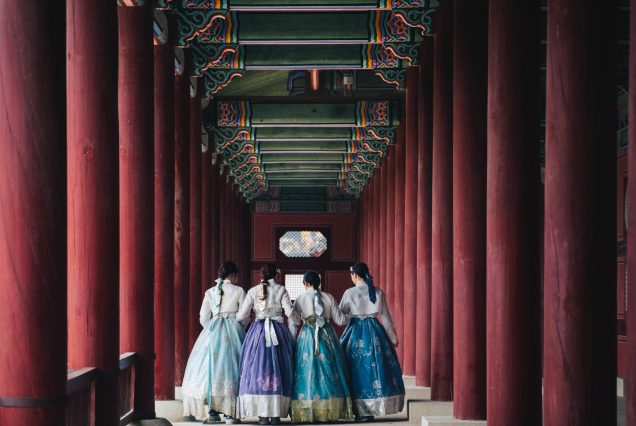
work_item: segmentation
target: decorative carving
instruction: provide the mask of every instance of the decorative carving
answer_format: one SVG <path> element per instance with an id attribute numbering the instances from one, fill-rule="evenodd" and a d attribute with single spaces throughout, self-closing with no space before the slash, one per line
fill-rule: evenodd
<path id="1" fill-rule="evenodd" d="M 154 0 L 154 7 L 155 9 L 164 10 L 168 10 L 172 9 L 172 6 L 173 0 Z"/>
<path id="2" fill-rule="evenodd" d="M 168 21 L 166 15 L 163 11 L 159 10 L 154 10 L 153 17 L 153 39 L 154 45 L 165 45 L 168 41 Z"/>
<path id="3" fill-rule="evenodd" d="M 117 2 L 119 6 L 128 7 L 139 7 L 144 5 L 145 4 L 145 0 L 117 0 Z"/>
<path id="4" fill-rule="evenodd" d="M 231 82 L 235 77 L 241 77 L 244 73 L 243 71 L 235 70 L 226 70 L 218 69 L 220 70 L 213 69 L 215 70 L 208 70 L 203 74 L 205 91 L 204 96 L 208 98 L 212 97 Z"/>
<path id="5" fill-rule="evenodd" d="M 411 40 L 412 31 L 410 27 L 405 24 L 404 20 L 389 11 L 379 11 L 370 13 L 369 26 L 371 36 L 370 40 L 377 43 L 392 42 L 406 42 Z"/>
<path id="6" fill-rule="evenodd" d="M 367 45 L 363 45 L 361 49 L 362 57 L 362 67 L 369 69 L 374 69 L 395 68 L 399 66 L 399 59 L 389 50 L 384 45 L 378 44 L 369 44 Z"/>
<path id="7" fill-rule="evenodd" d="M 404 8 L 400 9 L 394 9 L 393 13 L 407 25 L 419 29 L 426 34 L 431 32 L 432 19 L 431 15 L 435 9 L 430 8 L 426 9 L 418 8 Z"/>
<path id="8" fill-rule="evenodd" d="M 382 69 L 374 71 L 376 76 L 377 76 L 385 82 L 394 86 L 398 90 L 404 90 L 406 87 L 406 69 Z"/>
<path id="9" fill-rule="evenodd" d="M 419 43 L 385 43 L 385 47 L 392 53 L 397 57 L 401 59 L 407 60 L 411 66 L 419 65 Z"/>
<path id="10" fill-rule="evenodd" d="M 218 125 L 222 127 L 248 127 L 251 123 L 251 107 L 249 101 L 220 101 L 217 103 L 218 121 Z"/>
<path id="11" fill-rule="evenodd" d="M 352 140 L 381 140 L 389 143 L 393 142 L 395 135 L 395 128 L 391 127 L 357 127 L 352 129 Z"/>
<path id="12" fill-rule="evenodd" d="M 390 106 L 389 101 L 358 101 L 356 109 L 356 126 L 360 127 L 371 126 L 386 126 L 390 125 Z"/>
<path id="13" fill-rule="evenodd" d="M 280 201 L 268 200 L 260 201 L 260 200 L 255 202 L 254 207 L 254 211 L 257 213 L 273 213 L 280 212 Z"/>
<path id="14" fill-rule="evenodd" d="M 229 7 L 228 0 L 184 0 L 184 6 L 188 8 L 199 9 L 228 9 Z"/>
<path id="15" fill-rule="evenodd" d="M 193 63 L 193 75 L 198 76 L 202 75 L 205 71 L 211 68 L 220 69 L 244 69 L 243 56 L 238 44 L 207 44 L 203 45 L 194 43 L 189 47 L 192 53 Z"/>
<path id="16" fill-rule="evenodd" d="M 197 40 L 202 43 L 230 43 L 237 42 L 237 38 L 236 27 L 233 23 L 233 14 L 223 10 L 184 9 L 180 8 L 174 8 L 172 12 L 177 18 L 178 28 L 178 33 L 177 44 L 182 47 L 188 47 L 193 40 Z"/>
<path id="17" fill-rule="evenodd" d="M 428 7 L 428 0 L 392 0 L 392 8 L 396 9 L 407 8 L 424 8 Z"/>
<path id="18" fill-rule="evenodd" d="M 252 128 L 247 128 L 227 127 L 219 128 L 212 125 L 211 130 L 217 152 L 223 152 L 230 144 L 241 141 L 252 140 Z"/>

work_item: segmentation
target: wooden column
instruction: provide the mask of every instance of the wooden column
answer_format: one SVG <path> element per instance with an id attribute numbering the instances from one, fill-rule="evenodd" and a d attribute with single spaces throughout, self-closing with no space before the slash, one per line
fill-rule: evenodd
<path id="1" fill-rule="evenodd" d="M 416 330 L 416 311 L 418 310 L 417 287 L 422 284 L 417 275 L 417 241 L 421 236 L 420 231 L 417 227 L 418 199 L 418 144 L 418 100 L 420 93 L 418 84 L 419 76 L 419 67 L 408 67 L 407 74 L 406 115 L 404 153 L 404 204 L 403 209 L 404 213 L 403 240 L 403 292 L 402 303 L 404 323 L 404 336 L 410 336 L 404 339 L 403 349 L 404 353 L 403 374 L 415 376 L 415 359 L 416 345 L 423 342 L 417 342 L 414 338 Z"/>
<path id="2" fill-rule="evenodd" d="M 201 291 L 202 297 L 211 286 L 213 282 L 211 249 L 212 245 L 211 233 L 212 229 L 211 210 L 211 173 L 212 169 L 211 156 L 211 148 L 209 145 L 206 150 L 201 156 L 201 172 L 202 205 L 201 214 L 202 219 L 201 226 L 202 243 L 201 250 L 202 264 Z"/>
<path id="3" fill-rule="evenodd" d="M 433 136 L 432 159 L 432 236 L 431 253 L 432 257 L 431 302 L 431 399 L 438 401 L 451 401 L 453 397 L 453 208 L 453 88 L 452 84 L 453 78 L 453 16 L 452 3 L 444 3 L 438 10 L 435 23 L 433 74 Z"/>
<path id="4" fill-rule="evenodd" d="M 95 417 L 97 425 L 119 425 L 119 395 L 117 379 L 119 368 L 119 285 L 118 156 L 117 83 L 117 5 L 113 2 L 88 2 L 81 0 L 68 0 L 67 5 L 67 157 L 68 249 L 68 369 L 96 367 L 107 373 L 104 379 L 98 384 L 95 395 Z"/>
<path id="5" fill-rule="evenodd" d="M 66 268 L 66 185 L 65 22 L 64 8 L 57 4 L 32 1 L 0 1 L 0 4 L 0 116 L 0 285 L 2 345 L 0 356 L 0 425 L 28 425 L 56 426 L 64 420 L 67 371 Z"/>
<path id="6" fill-rule="evenodd" d="M 394 249 L 395 235 L 395 216 L 393 211 L 395 207 L 395 169 L 396 145 L 392 145 L 389 149 L 389 153 L 387 157 L 387 165 L 386 169 L 387 175 L 387 179 L 385 193 L 387 194 L 386 201 L 386 245 L 384 246 L 386 254 L 386 264 L 384 278 L 387 300 L 397 328 L 396 316 L 394 300 L 395 296 L 395 253 Z M 399 143 L 399 137 L 396 137 L 396 143 Z"/>
<path id="7" fill-rule="evenodd" d="M 475 0 L 468 2 L 456 2 L 454 6 L 454 42 L 453 103 L 453 195 L 454 261 L 454 414 L 457 419 L 486 419 L 486 286 L 486 131 L 488 0 Z"/>
<path id="8" fill-rule="evenodd" d="M 175 340 L 174 267 L 175 253 L 174 246 L 175 206 L 175 112 L 174 48 L 169 44 L 154 45 L 154 179 L 155 235 L 154 270 L 155 274 L 154 297 L 155 302 L 154 311 L 155 321 L 154 330 L 156 359 L 155 364 L 155 398 L 159 400 L 173 400 L 175 384 Z"/>
<path id="9" fill-rule="evenodd" d="M 627 357 L 628 361 L 627 375 L 625 379 L 626 385 L 626 424 L 636 424 L 636 336 L 627 339 Z M 630 229 L 636 229 L 636 203 L 628 200 L 636 200 L 636 185 L 627 185 L 628 212 L 627 223 L 627 276 L 636 277 L 636 232 L 629 232 Z M 630 19 L 629 84 L 632 88 L 636 87 L 636 5 L 630 2 Z M 631 331 L 636 330 L 636 279 L 632 278 L 627 281 L 627 299 L 626 328 Z M 632 125 L 628 129 L 628 144 L 632 148 L 628 150 L 628 172 L 632 177 L 636 175 L 636 126 Z M 632 90 L 629 93 L 629 117 L 630 123 L 636 123 L 636 91 Z"/>
<path id="10" fill-rule="evenodd" d="M 405 320 L 404 322 L 405 314 L 403 305 L 405 286 L 407 285 L 404 281 L 404 236 L 405 200 L 405 175 L 406 139 L 406 127 L 404 122 L 402 122 L 398 131 L 398 139 L 395 152 L 394 179 L 394 206 L 392 214 L 395 218 L 394 225 L 395 230 L 394 233 L 393 250 L 394 256 L 394 270 L 391 278 L 394 284 L 393 302 L 394 306 L 393 314 L 395 319 L 396 324 L 397 334 L 400 344 L 397 350 L 400 361 L 404 366 L 404 354 L 406 343 L 404 338 Z"/>
<path id="11" fill-rule="evenodd" d="M 174 241 L 175 245 L 174 260 L 174 286 L 175 294 L 174 298 L 175 314 L 175 369 L 176 385 L 181 386 L 190 349 L 189 344 L 189 325 L 190 321 L 189 296 L 189 231 L 190 213 L 189 192 L 190 160 L 189 149 L 190 145 L 189 131 L 190 90 L 186 55 L 184 66 L 175 76 L 175 226 Z"/>
<path id="12" fill-rule="evenodd" d="M 190 324 L 188 329 L 189 333 L 189 345 L 192 349 L 201 330 L 197 315 L 202 303 L 201 285 L 202 269 L 202 254 L 201 250 L 202 242 L 201 228 L 202 214 L 202 198 L 201 191 L 202 187 L 201 176 L 201 103 L 200 90 L 195 83 L 190 89 L 189 112 L 189 147 L 190 177 L 189 181 L 190 201 L 190 212 L 189 242 L 190 246 L 189 255 L 189 302 L 190 314 L 189 318 Z"/>
<path id="13" fill-rule="evenodd" d="M 370 201 L 369 197 L 372 190 L 372 183 L 370 180 L 365 187 L 364 191 L 359 199 L 358 206 L 358 213 L 357 218 L 358 222 L 357 233 L 357 240 L 359 248 L 357 257 L 362 261 L 370 265 L 369 254 L 370 248 L 366 241 L 366 237 L 369 231 L 369 223 L 367 211 Z"/>
<path id="14" fill-rule="evenodd" d="M 393 150 L 392 146 L 387 146 L 387 155 L 383 160 L 379 172 L 379 176 L 380 180 L 379 185 L 379 190 L 380 200 L 378 206 L 379 221 L 377 230 L 380 236 L 379 243 L 380 241 L 379 252 L 379 284 L 385 291 L 388 299 L 389 295 L 387 281 L 387 257 L 388 235 L 387 217 L 388 197 L 387 191 L 388 177 L 388 168 L 390 152 Z"/>
<path id="15" fill-rule="evenodd" d="M 220 266 L 220 249 L 219 226 L 220 205 L 219 182 L 219 164 L 220 160 L 217 156 L 217 154 L 212 154 L 212 161 L 210 181 L 211 188 L 210 223 L 211 228 L 210 233 L 211 246 L 210 253 L 212 263 L 211 266 L 211 273 L 212 281 L 217 278 L 218 270 Z"/>
<path id="16" fill-rule="evenodd" d="M 421 64 L 418 75 L 417 123 L 418 128 L 417 169 L 417 204 L 416 208 L 417 230 L 416 253 L 416 276 L 415 281 L 417 289 L 415 298 L 417 302 L 414 308 L 416 312 L 415 349 L 415 368 L 416 384 L 420 386 L 431 387 L 431 379 L 431 265 L 432 259 L 431 248 L 432 238 L 431 234 L 432 212 L 432 144 L 433 122 L 433 37 L 425 37 L 420 52 Z"/>
<path id="17" fill-rule="evenodd" d="M 530 1 L 513 4 L 504 0 L 489 0 L 488 118 L 487 179 L 487 416 L 490 426 L 519 425 L 538 425 L 542 422 L 540 303 L 540 227 L 540 167 L 537 149 L 540 93 L 539 88 L 538 33 L 539 1 Z"/>
<path id="18" fill-rule="evenodd" d="M 380 233 L 381 227 L 380 223 L 382 207 L 381 178 L 381 174 L 382 165 L 376 169 L 373 178 L 373 202 L 367 214 L 371 217 L 370 222 L 370 231 L 367 239 L 371 247 L 371 256 L 373 260 L 374 268 L 376 274 L 380 280 L 379 283 L 383 287 L 381 267 L 381 235 L 383 231 Z"/>
<path id="19" fill-rule="evenodd" d="M 551 0 L 548 4 L 548 13 L 545 208 L 544 337 L 544 421 L 546 425 L 616 424 L 616 144 L 615 33 L 616 1 L 607 1 L 598 9 L 593 1 Z"/>
<path id="20" fill-rule="evenodd" d="M 227 187 L 226 180 L 227 166 L 221 166 L 221 173 L 219 176 L 219 202 L 218 206 L 219 212 L 219 243 L 220 263 L 227 261 L 227 254 L 225 242 L 227 238 L 227 220 L 228 216 L 227 205 Z M 222 161 L 220 157 L 218 161 Z"/>
<path id="21" fill-rule="evenodd" d="M 154 121 L 153 112 L 153 41 L 152 32 L 153 18 L 151 5 L 147 3 L 140 7 L 118 7 L 119 51 L 119 78 L 118 93 L 119 115 L 119 214 L 120 322 L 120 353 L 137 352 L 141 358 L 135 369 L 135 396 L 134 407 L 140 418 L 155 418 L 154 395 L 154 307 L 152 294 L 154 290 L 154 241 L 153 142 Z"/>

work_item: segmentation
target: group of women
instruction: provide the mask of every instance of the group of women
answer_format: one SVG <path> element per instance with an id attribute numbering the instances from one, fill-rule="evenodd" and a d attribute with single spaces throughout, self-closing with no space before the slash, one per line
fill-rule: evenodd
<path id="1" fill-rule="evenodd" d="M 365 263 L 357 263 L 350 268 L 353 287 L 346 290 L 339 305 L 333 296 L 320 290 L 320 276 L 311 270 L 304 275 L 305 292 L 292 303 L 285 287 L 277 283 L 281 271 L 270 263 L 261 268 L 261 282 L 246 292 L 236 284 L 239 271 L 233 262 L 225 262 L 220 268 L 216 285 L 206 292 L 200 312 L 200 321 L 203 329 L 194 346 L 187 365 L 182 385 L 184 416 L 208 422 L 219 422 L 223 413 L 227 424 L 239 423 L 242 417 L 259 417 L 259 424 L 277 424 L 290 414 L 293 422 L 320 422 L 353 419 L 367 422 L 376 416 L 400 412 L 403 408 L 405 389 L 395 349 L 398 343 L 384 293 L 376 287 Z M 330 320 L 339 325 L 347 325 L 342 337 L 338 339 Z M 252 310 L 255 315 L 246 335 L 245 328 L 252 319 Z M 287 316 L 287 328 L 283 318 Z"/>

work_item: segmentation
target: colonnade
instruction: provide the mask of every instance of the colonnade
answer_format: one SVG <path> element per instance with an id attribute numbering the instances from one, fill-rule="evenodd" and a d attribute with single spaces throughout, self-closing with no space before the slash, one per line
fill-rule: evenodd
<path id="1" fill-rule="evenodd" d="M 595 8 L 592 1 L 549 0 L 547 13 L 546 158 L 543 180 L 539 154 L 541 101 L 539 39 L 539 2 L 475 1 L 442 2 L 434 18 L 434 33 L 421 46 L 421 66 L 408 69 L 405 110 L 396 141 L 362 196 L 359 220 L 359 252 L 387 294 L 401 340 L 399 354 L 405 375 L 415 375 L 417 384 L 430 387 L 433 401 L 453 401 L 454 417 L 465 420 L 488 419 L 488 425 L 573 425 L 616 424 L 616 190 L 615 1 Z M 627 401 L 631 422 L 636 421 L 636 339 L 628 337 L 631 351 Z M 631 60 L 632 85 L 636 83 L 636 53 Z M 636 308 L 627 310 L 636 330 Z M 636 170 L 636 157 L 630 149 L 630 164 Z M 628 251 L 630 268 L 636 263 L 632 250 Z M 629 220 L 636 218 L 636 209 L 629 209 Z M 634 279 L 629 292 L 636 293 Z"/>
<path id="2" fill-rule="evenodd" d="M 136 418 L 154 418 L 154 399 L 174 399 L 174 390 L 182 378 L 188 355 L 199 332 L 198 309 L 222 259 L 233 259 L 242 271 L 244 283 L 249 279 L 249 210 L 209 147 L 202 151 L 201 111 L 202 99 L 195 80 L 189 77 L 187 55 L 175 69 L 175 50 L 169 40 L 153 41 L 152 1 L 138 7 L 117 6 L 116 2 L 66 1 L 66 8 L 37 1 L 2 1 L 0 61 L 1 86 L 0 157 L 2 164 L 0 195 L 2 248 L 0 256 L 0 327 L 3 338 L 0 375 L 0 424 L 59 425 L 68 408 L 67 369 L 97 368 L 100 375 L 95 388 L 95 420 L 98 425 L 120 425 L 119 353 L 136 352 L 134 406 Z"/>

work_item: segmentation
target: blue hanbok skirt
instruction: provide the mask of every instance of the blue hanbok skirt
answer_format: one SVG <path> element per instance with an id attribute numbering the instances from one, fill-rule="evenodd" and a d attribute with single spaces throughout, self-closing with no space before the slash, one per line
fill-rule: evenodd
<path id="1" fill-rule="evenodd" d="M 385 330 L 375 317 L 367 317 L 363 319 L 358 317 L 353 317 L 341 337 L 341 342 L 351 374 L 351 389 L 354 406 L 354 413 L 358 416 L 371 416 L 386 415 L 401 412 L 403 408 L 405 391 L 401 370 L 395 349 L 388 337 Z"/>
<path id="2" fill-rule="evenodd" d="M 240 380 L 238 404 L 238 416 L 243 417 L 286 417 L 289 412 L 292 383 L 292 342 L 290 332 L 283 323 L 273 320 L 267 320 L 259 319 L 252 323 L 244 342 L 241 358 Z M 265 334 L 268 328 L 272 334 L 269 347 L 267 341 L 271 338 Z"/>
<path id="3" fill-rule="evenodd" d="M 343 352 L 336 334 L 331 324 L 327 323 L 319 327 L 318 346 L 316 351 L 315 338 L 315 318 L 309 318 L 305 322 L 299 334 L 296 346 L 295 361 L 294 386 L 292 391 L 291 416 L 293 422 L 332 422 L 341 419 L 349 419 L 353 417 L 352 402 L 348 382 L 348 374 Z"/>
<path id="4" fill-rule="evenodd" d="M 182 384 L 182 391 L 184 411 L 184 416 L 192 415 L 199 420 L 205 420 L 208 416 L 208 410 L 214 410 L 229 416 L 235 416 L 238 391 L 239 375 L 239 364 L 242 346 L 245 334 L 244 329 L 234 317 L 221 314 L 214 317 L 208 326 L 203 329 L 196 341 L 187 363 Z"/>

